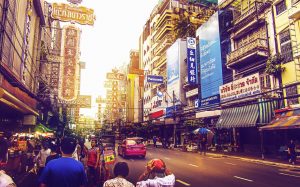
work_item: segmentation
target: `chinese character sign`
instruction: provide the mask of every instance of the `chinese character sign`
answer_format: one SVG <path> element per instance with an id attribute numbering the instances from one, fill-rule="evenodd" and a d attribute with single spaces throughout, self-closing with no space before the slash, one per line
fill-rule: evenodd
<path id="1" fill-rule="evenodd" d="M 68 101 L 73 100 L 77 98 L 78 91 L 79 65 L 79 49 L 80 31 L 78 28 L 72 25 L 68 25 L 63 28 L 63 34 L 62 49 L 61 56 L 63 57 L 60 69 L 60 78 L 61 76 L 59 95 L 60 99 Z"/>
<path id="2" fill-rule="evenodd" d="M 196 62 L 196 40 L 195 38 L 187 37 L 187 56 L 188 72 L 187 71 L 188 79 L 188 83 L 191 84 L 197 84 L 197 67 Z"/>

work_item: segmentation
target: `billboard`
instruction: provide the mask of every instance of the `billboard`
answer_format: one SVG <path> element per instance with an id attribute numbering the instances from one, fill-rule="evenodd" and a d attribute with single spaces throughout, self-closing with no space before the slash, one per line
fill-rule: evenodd
<path id="1" fill-rule="evenodd" d="M 164 77 L 163 76 L 149 75 L 147 77 L 147 82 L 150 83 L 156 83 L 160 84 L 163 83 L 164 79 Z"/>
<path id="2" fill-rule="evenodd" d="M 252 96 L 261 93 L 261 86 L 260 82 L 259 73 L 258 73 L 251 75 L 234 81 L 224 85 L 220 86 L 220 96 L 221 102 L 231 101 L 237 99 Z"/>
<path id="3" fill-rule="evenodd" d="M 191 37 L 187 37 L 187 61 L 188 67 L 187 71 L 188 77 L 188 83 L 192 85 L 197 84 L 197 68 L 196 51 L 196 39 Z"/>
<path id="4" fill-rule="evenodd" d="M 167 59 L 167 92 L 170 97 L 175 100 L 175 104 L 179 104 L 184 103 L 185 99 L 184 93 L 182 85 L 183 78 L 186 74 L 186 63 L 185 65 L 184 61 L 186 58 L 187 54 L 186 45 L 186 41 L 181 39 L 179 39 L 169 48 L 168 48 L 166 53 Z"/>
<path id="5" fill-rule="evenodd" d="M 196 34 L 199 39 L 200 57 L 200 68 L 201 96 L 201 100 L 209 100 L 210 102 L 201 102 L 199 103 L 214 104 L 219 103 L 219 88 L 223 83 L 222 68 L 221 51 L 219 30 L 218 11 L 212 17 L 197 30 Z"/>
<path id="6" fill-rule="evenodd" d="M 69 101 L 74 100 L 77 98 L 79 86 L 78 80 L 79 76 L 79 57 L 80 29 L 73 25 L 68 25 L 64 27 L 63 28 L 63 33 L 62 35 L 63 37 L 61 54 L 62 58 L 62 62 L 60 68 L 60 77 L 59 98 L 62 100 Z"/>

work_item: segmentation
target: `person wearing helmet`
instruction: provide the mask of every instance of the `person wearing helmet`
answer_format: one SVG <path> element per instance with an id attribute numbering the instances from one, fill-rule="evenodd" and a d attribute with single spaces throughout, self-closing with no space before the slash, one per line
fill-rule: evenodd
<path id="1" fill-rule="evenodd" d="M 136 186 L 139 187 L 171 187 L 175 186 L 175 175 L 167 169 L 166 165 L 164 161 L 160 159 L 153 159 L 149 161 L 146 166 L 146 170 L 144 172 L 139 178 Z"/>

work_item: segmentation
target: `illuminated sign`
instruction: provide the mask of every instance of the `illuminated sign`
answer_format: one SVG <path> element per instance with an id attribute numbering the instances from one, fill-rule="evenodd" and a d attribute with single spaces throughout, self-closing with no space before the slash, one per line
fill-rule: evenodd
<path id="1" fill-rule="evenodd" d="M 62 61 L 60 69 L 60 74 L 61 82 L 60 80 L 59 98 L 63 100 L 69 101 L 77 99 L 78 92 L 79 64 L 79 49 L 80 31 L 78 28 L 73 25 L 68 25 L 63 28 L 63 32 L 62 51 L 61 50 Z"/>
<path id="2" fill-rule="evenodd" d="M 78 23 L 84 25 L 94 25 L 95 15 L 94 16 L 94 11 L 95 10 L 80 6 L 78 6 L 70 5 L 62 3 L 58 4 L 59 3 L 53 3 L 52 6 L 52 12 L 51 16 L 53 19 L 65 22 L 69 22 L 70 21 Z"/>

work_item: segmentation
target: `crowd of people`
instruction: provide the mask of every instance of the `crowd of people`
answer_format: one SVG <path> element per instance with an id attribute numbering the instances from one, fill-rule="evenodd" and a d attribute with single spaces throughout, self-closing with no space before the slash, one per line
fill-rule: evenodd
<path id="1" fill-rule="evenodd" d="M 133 184 L 126 179 L 129 173 L 129 168 L 127 162 L 121 162 L 115 163 L 113 169 L 111 169 L 105 164 L 102 144 L 97 139 L 93 139 L 86 141 L 72 137 L 66 137 L 62 138 L 48 138 L 41 140 L 27 139 L 26 151 L 24 151 L 24 155 L 26 155 L 25 170 L 26 175 L 21 179 L 16 177 L 10 171 L 6 171 L 6 164 L 8 159 L 8 144 L 5 138 L 0 138 L 0 167 L 0 187 L 11 187 L 15 186 L 26 187 L 33 187 L 37 186 L 42 187 L 95 187 L 99 186 L 110 187 L 122 186 L 126 187 L 137 186 L 141 187 L 154 186 L 165 186 L 170 187 L 175 185 L 175 176 L 166 167 L 165 163 L 159 159 L 154 159 L 148 162 L 145 171 L 139 178 L 137 184 Z"/>

